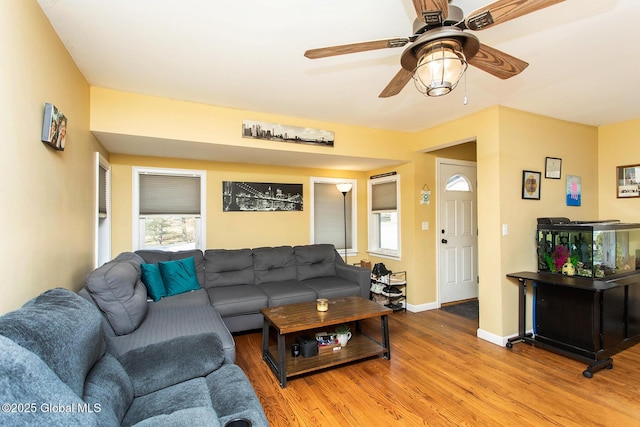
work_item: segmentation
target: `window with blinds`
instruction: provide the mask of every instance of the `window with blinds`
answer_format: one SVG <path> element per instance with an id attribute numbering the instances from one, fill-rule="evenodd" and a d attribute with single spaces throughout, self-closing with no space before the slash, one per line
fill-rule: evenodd
<path id="1" fill-rule="evenodd" d="M 201 178 L 198 176 L 192 176 L 157 174 L 144 173 L 139 175 L 139 197 L 140 215 L 200 215 L 201 211 Z"/>
<path id="2" fill-rule="evenodd" d="M 399 202 L 400 176 L 396 175 L 388 176 L 369 180 L 369 243 L 368 241 L 369 252 L 377 255 L 390 257 L 398 260 L 400 256 L 400 225 Z"/>
<path id="3" fill-rule="evenodd" d="M 135 215 L 138 219 L 134 237 L 136 249 L 186 250 L 204 247 L 204 240 L 205 172 L 201 171 L 162 169 L 140 169 L 136 168 L 134 184 Z"/>
<path id="4" fill-rule="evenodd" d="M 345 249 L 345 204 L 346 206 L 346 246 L 347 250 L 352 249 L 352 198 L 353 190 L 347 193 L 346 198 L 336 187 L 336 183 L 318 182 L 313 182 L 314 193 L 313 200 L 313 217 L 314 243 L 325 243 L 332 244 L 340 251 Z"/>
<path id="5" fill-rule="evenodd" d="M 100 164 L 98 166 L 98 217 L 102 219 L 107 218 L 107 168 Z"/>

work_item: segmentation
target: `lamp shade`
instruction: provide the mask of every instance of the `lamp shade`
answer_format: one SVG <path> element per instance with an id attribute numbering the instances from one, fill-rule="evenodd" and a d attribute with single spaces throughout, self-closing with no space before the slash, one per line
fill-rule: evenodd
<path id="1" fill-rule="evenodd" d="M 429 96 L 439 96 L 444 95 L 452 91 L 457 85 L 466 70 L 468 65 L 460 43 L 456 40 L 452 39 L 447 39 L 443 40 L 437 40 L 429 44 L 425 47 L 419 60 L 413 76 L 416 87 L 422 93 Z"/>
<path id="2" fill-rule="evenodd" d="M 340 183 L 336 185 L 336 186 L 338 190 L 339 191 L 344 194 L 348 193 L 352 188 L 352 184 L 350 183 Z"/>

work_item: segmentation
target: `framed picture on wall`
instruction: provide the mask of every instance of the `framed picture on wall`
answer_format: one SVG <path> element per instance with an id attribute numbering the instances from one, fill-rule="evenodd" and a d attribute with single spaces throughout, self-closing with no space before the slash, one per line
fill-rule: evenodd
<path id="1" fill-rule="evenodd" d="M 566 206 L 581 206 L 581 176 L 566 175 Z"/>
<path id="2" fill-rule="evenodd" d="M 522 177 L 522 199 L 540 200 L 540 190 L 541 172 L 524 170 Z"/>
<path id="3" fill-rule="evenodd" d="M 617 167 L 617 198 L 625 198 L 640 197 L 640 165 L 629 165 L 625 166 L 621 166 Z"/>
<path id="4" fill-rule="evenodd" d="M 561 173 L 562 159 L 550 157 L 546 157 L 545 162 L 545 178 L 550 179 L 561 179 Z"/>

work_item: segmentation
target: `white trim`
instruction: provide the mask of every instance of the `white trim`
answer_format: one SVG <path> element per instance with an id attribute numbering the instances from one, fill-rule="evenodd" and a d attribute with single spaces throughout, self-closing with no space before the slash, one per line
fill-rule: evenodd
<path id="1" fill-rule="evenodd" d="M 165 168 L 139 167 L 133 166 L 132 171 L 132 249 L 133 251 L 140 249 L 140 239 L 144 237 L 144 233 L 141 229 L 140 225 L 139 210 L 139 174 L 149 173 L 159 175 L 169 175 L 198 176 L 200 179 L 201 199 L 199 227 L 199 235 L 196 236 L 196 248 L 206 250 L 206 170 L 179 169 Z"/>
<path id="2" fill-rule="evenodd" d="M 517 334 L 505 337 L 500 336 L 489 332 L 478 327 L 477 332 L 477 337 L 484 340 L 502 347 L 505 347 L 509 339 L 517 336 Z M 532 333 L 532 329 L 526 332 L 528 333 Z"/>
<path id="3" fill-rule="evenodd" d="M 314 220 L 314 183 L 331 184 L 350 183 L 352 184 L 351 195 L 351 243 L 351 247 L 346 250 L 347 256 L 354 256 L 358 254 L 357 243 L 358 242 L 357 235 L 357 179 L 336 178 L 322 177 L 317 177 L 311 176 L 310 181 L 310 242 L 315 243 Z M 344 251 L 337 251 L 343 256 Z"/>
<path id="4" fill-rule="evenodd" d="M 429 303 L 425 303 L 418 305 L 407 304 L 406 309 L 407 307 L 407 311 L 413 312 L 415 313 L 424 311 L 428 311 L 438 309 L 440 308 L 440 304 L 437 302 L 431 302 Z"/>
<path id="5" fill-rule="evenodd" d="M 402 227 L 401 226 L 401 190 L 400 175 L 392 175 L 368 180 L 367 204 L 368 232 L 368 239 L 367 252 L 372 255 L 389 259 L 400 260 L 401 256 L 402 243 L 401 234 Z M 397 238 L 398 250 L 386 250 L 380 248 L 379 223 L 374 216 L 384 211 L 372 211 L 372 185 L 386 182 L 396 182 L 396 208 L 393 212 L 397 212 Z"/>

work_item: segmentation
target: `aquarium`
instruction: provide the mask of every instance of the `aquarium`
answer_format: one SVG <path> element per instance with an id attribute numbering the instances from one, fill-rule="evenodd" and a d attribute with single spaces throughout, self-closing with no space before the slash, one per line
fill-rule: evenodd
<path id="1" fill-rule="evenodd" d="M 637 272 L 640 268 L 640 224 L 622 223 L 616 220 L 598 221 L 571 221 L 565 218 L 538 218 L 537 235 L 538 271 L 600 279 L 617 277 Z"/>

